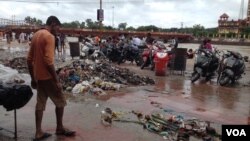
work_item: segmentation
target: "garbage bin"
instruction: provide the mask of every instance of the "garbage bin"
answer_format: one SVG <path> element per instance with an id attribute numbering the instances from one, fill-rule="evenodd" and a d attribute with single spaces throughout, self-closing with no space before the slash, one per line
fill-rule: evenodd
<path id="1" fill-rule="evenodd" d="M 180 71 L 184 71 L 186 70 L 186 66 L 187 52 L 187 48 L 178 48 L 175 50 L 175 54 L 174 61 L 173 70 Z"/>
<path id="2" fill-rule="evenodd" d="M 165 76 L 166 74 L 166 70 L 167 64 L 169 60 L 169 57 L 167 53 L 163 52 L 157 52 L 154 58 L 155 68 L 155 75 L 158 76 Z"/>
<path id="3" fill-rule="evenodd" d="M 70 50 L 70 54 L 73 60 L 73 57 L 80 57 L 80 51 L 79 42 L 69 42 Z"/>

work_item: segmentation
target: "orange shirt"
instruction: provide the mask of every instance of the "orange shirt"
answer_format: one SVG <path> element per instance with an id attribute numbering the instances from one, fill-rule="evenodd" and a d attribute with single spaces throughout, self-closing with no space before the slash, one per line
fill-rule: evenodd
<path id="1" fill-rule="evenodd" d="M 28 54 L 27 61 L 33 65 L 33 69 L 34 79 L 37 80 L 47 80 L 52 78 L 52 76 L 49 72 L 48 69 L 48 65 L 54 65 L 54 58 L 55 42 L 55 38 L 50 32 L 45 29 L 40 29 L 42 30 L 37 31 L 32 38 L 31 45 L 30 49 Z"/>

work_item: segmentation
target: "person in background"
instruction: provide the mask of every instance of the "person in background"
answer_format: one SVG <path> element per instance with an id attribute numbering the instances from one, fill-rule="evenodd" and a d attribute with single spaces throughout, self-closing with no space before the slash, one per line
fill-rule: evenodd
<path id="1" fill-rule="evenodd" d="M 207 39 L 207 42 L 205 44 L 205 49 L 209 50 L 207 51 L 212 51 L 212 47 L 211 40 L 209 39 Z"/>
<path id="2" fill-rule="evenodd" d="M 83 42 L 84 37 L 83 36 L 81 33 L 78 38 L 79 42 Z"/>
<path id="3" fill-rule="evenodd" d="M 12 31 L 7 31 L 6 34 L 6 39 L 8 44 L 10 44 L 12 39 Z"/>
<path id="4" fill-rule="evenodd" d="M 60 37 L 57 35 L 55 35 L 55 49 L 57 50 L 55 50 L 57 53 L 57 59 L 60 60 L 62 56 L 62 50 L 61 46 Z"/>
<path id="5" fill-rule="evenodd" d="M 188 59 L 192 59 L 194 57 L 194 53 L 193 49 L 189 49 L 187 52 L 187 57 Z"/>
<path id="6" fill-rule="evenodd" d="M 95 36 L 94 39 L 94 44 L 95 46 L 99 46 L 101 40 L 99 36 Z"/>
<path id="7" fill-rule="evenodd" d="M 66 55 L 65 42 L 65 37 L 66 39 L 65 34 L 61 33 L 60 36 L 60 41 L 62 56 L 62 61 L 65 61 Z"/>
<path id="8" fill-rule="evenodd" d="M 152 45 L 154 41 L 154 38 L 152 38 L 151 33 L 147 33 L 146 40 L 145 42 L 147 43 L 145 44 Z"/>
<path id="9" fill-rule="evenodd" d="M 173 42 L 173 46 L 175 50 L 177 48 L 179 43 L 178 43 L 179 41 L 177 40 L 179 39 L 175 37 L 172 42 Z"/>
<path id="10" fill-rule="evenodd" d="M 204 39 L 203 40 L 199 46 L 199 49 L 205 49 L 205 46 L 207 42 L 207 39 L 206 38 Z"/>
<path id="11" fill-rule="evenodd" d="M 141 42 L 142 42 L 140 38 L 136 36 L 135 35 L 132 39 L 132 46 L 131 47 L 136 50 L 138 50 L 138 48 L 141 44 Z"/>
<path id="12" fill-rule="evenodd" d="M 27 58 L 27 62 L 29 71 L 31 78 L 31 84 L 32 88 L 37 89 L 37 100 L 35 113 L 36 131 L 34 141 L 45 139 L 51 136 L 51 134 L 43 131 L 41 126 L 43 117 L 43 113 L 45 109 L 48 96 L 52 100 L 56 107 L 55 110 L 57 123 L 56 132 L 57 135 L 74 136 L 76 132 L 65 128 L 63 124 L 63 120 L 64 108 L 66 105 L 66 100 L 64 95 L 62 91 L 62 87 L 58 79 L 55 69 L 54 64 L 55 42 L 56 33 L 59 28 L 61 24 L 57 17 L 53 16 L 49 16 L 46 22 L 46 28 L 38 30 L 34 35 L 31 42 L 31 46 Z"/>

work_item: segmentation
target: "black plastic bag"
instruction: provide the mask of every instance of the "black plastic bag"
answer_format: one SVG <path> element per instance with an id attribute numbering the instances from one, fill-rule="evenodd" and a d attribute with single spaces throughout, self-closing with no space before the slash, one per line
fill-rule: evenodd
<path id="1" fill-rule="evenodd" d="M 0 105 L 4 105 L 3 106 L 7 111 L 11 111 L 12 110 L 21 108 L 27 104 L 33 95 L 32 89 L 27 85 L 9 85 L 11 86 L 5 85 L 7 86 L 2 85 L 1 87 L 0 85 Z"/>

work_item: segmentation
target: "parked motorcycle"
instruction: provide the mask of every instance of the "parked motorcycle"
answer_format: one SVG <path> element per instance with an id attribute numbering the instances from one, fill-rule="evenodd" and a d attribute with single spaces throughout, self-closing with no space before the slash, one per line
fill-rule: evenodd
<path id="1" fill-rule="evenodd" d="M 130 46 L 125 46 L 127 47 L 123 47 L 120 58 L 119 59 L 118 64 L 120 64 L 127 61 L 131 61 L 133 63 L 135 61 L 138 67 L 139 66 L 143 63 L 141 62 L 143 62 L 141 57 L 140 54 L 139 50 L 138 48 L 134 48 Z"/>
<path id="2" fill-rule="evenodd" d="M 93 54 L 94 51 L 98 49 L 99 48 L 95 46 L 89 42 L 82 42 L 84 43 L 80 43 L 81 53 L 80 54 L 82 58 L 88 57 Z"/>
<path id="3" fill-rule="evenodd" d="M 142 54 L 142 58 L 143 62 L 141 66 L 141 69 L 145 69 L 143 68 L 146 67 L 150 66 L 150 69 L 153 70 L 154 70 L 155 66 L 154 62 L 154 58 L 157 52 L 165 52 L 163 51 L 167 52 L 166 49 L 167 48 L 163 45 L 158 44 L 155 44 L 151 45 L 147 45 L 148 48 L 146 50 L 145 48 Z"/>
<path id="4" fill-rule="evenodd" d="M 246 57 L 242 57 L 242 56 L 240 53 L 231 51 L 227 51 L 227 53 L 224 53 L 222 57 L 222 59 L 220 65 L 219 73 L 217 81 L 221 86 L 224 86 L 229 84 L 233 84 L 233 83 L 241 78 L 245 71 L 245 62 L 247 62 L 248 61 Z"/>
<path id="5" fill-rule="evenodd" d="M 108 57 L 109 61 L 114 62 L 118 62 L 119 59 L 121 55 L 122 49 L 122 47 L 118 47 L 114 45 L 110 45 L 107 49 L 107 59 Z"/>
<path id="6" fill-rule="evenodd" d="M 195 57 L 194 72 L 192 73 L 191 82 L 193 83 L 199 79 L 201 77 L 205 77 L 207 81 L 211 79 L 217 69 L 219 65 L 219 52 L 220 51 L 216 50 L 214 52 L 204 49 L 198 49 L 195 54 L 196 54 Z"/>

